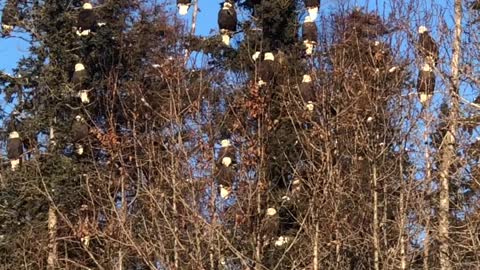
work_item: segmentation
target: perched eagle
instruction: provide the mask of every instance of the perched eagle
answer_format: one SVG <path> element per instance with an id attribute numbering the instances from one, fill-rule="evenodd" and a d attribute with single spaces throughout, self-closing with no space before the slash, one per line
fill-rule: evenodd
<path id="1" fill-rule="evenodd" d="M 76 34 L 79 36 L 88 36 L 91 32 L 95 32 L 97 24 L 97 21 L 95 13 L 93 11 L 93 5 L 87 2 L 83 4 L 82 9 L 79 14 L 78 16 L 77 25 L 77 29 Z"/>
<path id="2" fill-rule="evenodd" d="M 8 36 L 13 29 L 16 23 L 18 16 L 17 4 L 17 0 L 10 0 L 6 2 L 6 3 L 2 13 L 2 22 L 1 20 L 2 26 L 2 31 L 5 36 Z"/>
<path id="3" fill-rule="evenodd" d="M 219 169 L 218 179 L 219 185 L 220 194 L 222 198 L 226 198 L 230 195 L 231 191 L 231 187 L 233 183 L 233 177 L 234 177 L 236 161 L 235 156 L 235 150 L 231 144 L 230 139 L 223 139 L 221 142 L 221 148 L 219 154 L 219 162 L 217 166 Z"/>
<path id="4" fill-rule="evenodd" d="M 264 55 L 264 59 L 260 63 L 258 69 L 258 77 L 257 85 L 260 87 L 265 85 L 268 83 L 272 82 L 274 78 L 275 73 L 274 75 L 275 58 L 272 52 L 266 52 Z"/>
<path id="5" fill-rule="evenodd" d="M 260 229 L 261 237 L 266 241 L 270 242 L 270 240 L 276 238 L 277 235 L 279 231 L 279 226 L 280 224 L 279 217 L 278 213 L 276 209 L 271 207 L 272 208 L 268 208 L 265 212 L 265 216 L 262 221 Z"/>
<path id="6" fill-rule="evenodd" d="M 432 96 L 434 92 L 435 88 L 435 75 L 432 69 L 428 63 L 425 63 L 419 72 L 417 83 L 417 90 L 420 96 L 420 100 L 422 104 L 425 104 Z"/>
<path id="7" fill-rule="evenodd" d="M 308 111 L 313 111 L 314 109 L 315 96 L 314 87 L 311 76 L 308 74 L 304 74 L 300 86 L 300 93 L 304 102 L 306 103 L 305 108 Z"/>
<path id="8" fill-rule="evenodd" d="M 320 5 L 320 0 L 304 0 L 305 7 L 307 8 L 308 16 L 309 16 L 314 20 L 317 18 Z"/>
<path id="9" fill-rule="evenodd" d="M 88 77 L 88 72 L 86 71 L 85 66 L 81 63 L 77 63 L 75 66 L 74 72 L 71 80 L 74 85 L 74 89 L 75 89 L 78 91 L 82 89 L 86 80 Z"/>
<path id="10" fill-rule="evenodd" d="M 179 14 L 183 16 L 187 14 L 188 12 L 188 10 L 191 4 L 192 0 L 177 0 L 177 5 L 179 12 Z"/>
<path id="11" fill-rule="evenodd" d="M 220 5 L 223 5 L 218 14 L 218 23 L 221 35 L 222 35 L 222 41 L 226 46 L 230 46 L 230 39 L 233 34 L 236 30 L 237 22 L 237 16 L 234 5 L 230 1 L 226 1 Z"/>
<path id="12" fill-rule="evenodd" d="M 314 47 L 317 43 L 318 37 L 318 31 L 317 26 L 313 18 L 309 16 L 307 16 L 304 21 L 303 26 L 302 36 L 303 42 L 306 48 L 306 55 L 310 55 L 309 56 L 313 54 Z"/>
<path id="13" fill-rule="evenodd" d="M 418 43 L 420 54 L 424 61 L 428 63 L 431 67 L 435 67 L 437 65 L 439 56 L 439 50 L 437 45 L 429 33 L 429 32 L 428 28 L 424 26 L 420 26 L 418 29 L 419 37 Z"/>
<path id="14" fill-rule="evenodd" d="M 9 133 L 9 137 L 7 143 L 7 156 L 10 161 L 12 171 L 15 171 L 16 169 L 20 164 L 21 160 L 21 156 L 23 153 L 23 146 L 22 141 L 17 131 L 13 131 Z"/>
<path id="15" fill-rule="evenodd" d="M 89 132 L 89 128 L 85 121 L 85 120 L 81 115 L 77 115 L 73 124 L 72 125 L 72 140 L 74 144 L 75 149 L 75 153 L 79 154 L 77 155 L 82 155 L 84 151 L 84 146 L 83 148 L 82 141 L 84 141 L 88 136 Z"/>
<path id="16" fill-rule="evenodd" d="M 279 223 L 278 227 L 279 232 L 279 236 L 273 244 L 277 247 L 281 247 L 287 244 L 291 241 L 298 230 L 300 226 L 296 218 L 296 214 L 294 209 L 291 204 L 289 205 L 285 205 L 280 208 L 278 212 L 278 217 Z"/>

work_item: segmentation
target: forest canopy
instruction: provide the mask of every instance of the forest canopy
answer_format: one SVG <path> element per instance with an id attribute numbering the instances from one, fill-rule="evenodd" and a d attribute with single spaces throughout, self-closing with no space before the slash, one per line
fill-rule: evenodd
<path id="1" fill-rule="evenodd" d="M 478 52 L 480 1 L 440 1 L 427 6 L 421 0 L 364 1 L 274 0 L 229 0 L 207 3 L 219 9 L 213 18 L 198 7 L 201 0 L 154 1 L 150 0 L 7 0 L 1 2 L 1 39 L 28 42 L 28 53 L 19 59 L 11 73 L 0 69 L 0 146 L 3 155 L 0 165 L 0 269 L 310 269 L 475 269 L 480 263 L 480 162 Z M 203 19 L 217 23 L 209 35 L 200 35 L 197 30 Z"/>

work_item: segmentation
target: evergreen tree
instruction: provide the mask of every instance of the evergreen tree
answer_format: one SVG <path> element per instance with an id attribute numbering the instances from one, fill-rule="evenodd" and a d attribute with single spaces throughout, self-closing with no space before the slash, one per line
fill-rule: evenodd
<path id="1" fill-rule="evenodd" d="M 388 19 L 362 8 L 315 12 L 316 1 L 271 0 L 267 1 L 230 1 L 238 16 L 237 33 L 231 25 L 209 37 L 194 36 L 193 25 L 184 25 L 164 1 L 101 0 L 89 3 L 83 0 L 7 1 L 3 34 L 30 40 L 29 55 L 20 60 L 12 75 L 0 72 L 0 89 L 9 107 L 2 116 L 6 155 L 0 177 L 0 261 L 5 269 L 347 269 L 471 268 L 478 264 L 478 140 L 474 140 L 478 117 L 461 106 L 455 94 L 462 85 L 458 76 L 468 77 L 458 65 L 461 41 L 461 6 L 457 3 L 454 76 L 445 71 L 442 49 L 433 72 L 437 80 L 435 94 L 453 78 L 452 94 L 436 113 L 436 104 L 418 102 L 414 95 L 417 70 L 408 46 L 418 47 L 404 27 L 410 19 L 395 20 L 396 9 Z M 203 15 L 192 7 L 193 18 Z M 431 122 L 436 126 L 432 135 L 428 133 Z M 222 35 L 234 36 L 228 45 L 225 39 Z M 466 105 L 477 109 L 477 101 Z"/>

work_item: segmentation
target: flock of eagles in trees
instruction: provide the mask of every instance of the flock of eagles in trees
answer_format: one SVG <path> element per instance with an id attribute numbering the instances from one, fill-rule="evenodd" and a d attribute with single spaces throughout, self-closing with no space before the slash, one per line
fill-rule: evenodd
<path id="1" fill-rule="evenodd" d="M 418 42 L 417 47 L 423 63 L 418 73 L 417 86 L 417 91 L 422 104 L 427 104 L 435 91 L 435 69 L 438 63 L 439 53 L 438 47 L 427 28 L 421 25 L 418 29 Z M 220 177 L 218 185 L 220 197 L 227 199 L 232 192 L 233 178 L 236 168 L 236 159 L 235 150 L 230 139 L 224 137 L 220 142 L 221 148 L 218 158 L 217 166 L 224 177 Z M 307 12 L 302 25 L 302 40 L 304 47 L 304 55 L 309 56 L 314 54 L 318 39 L 317 19 L 321 0 L 305 0 L 304 2 Z M 283 209 L 267 208 L 265 212 L 266 218 L 265 228 L 279 228 L 279 237 L 274 240 L 275 246 L 282 246 L 289 241 L 288 232 L 295 229 L 294 218 L 290 216 L 292 211 Z M 222 3 L 218 15 L 218 27 L 222 42 L 226 46 L 230 46 L 231 40 L 237 30 L 237 14 L 234 0 L 228 0 Z M 78 14 L 77 24 L 74 30 L 79 39 L 94 34 L 99 27 L 109 27 L 97 19 L 92 3 L 85 2 Z M 252 60 L 258 64 L 258 73 L 255 79 L 256 86 L 260 88 L 268 85 L 274 76 L 274 67 L 276 59 L 276 53 L 271 51 L 257 51 L 252 56 Z M 77 94 L 79 104 L 87 105 L 91 102 L 87 85 L 89 78 L 88 66 L 78 61 L 72 69 L 71 83 Z M 13 123 L 8 127 L 7 154 L 12 170 L 16 171 L 21 164 L 24 153 L 24 141 Z M 71 142 L 75 155 L 80 156 L 84 155 L 85 149 L 85 142 L 90 132 L 90 128 L 84 115 L 78 114 L 72 120 L 72 127 Z M 19 19 L 17 8 L 17 0 L 8 0 L 4 7 L 1 23 L 3 36 L 8 36 L 14 28 Z M 305 105 L 305 111 L 310 112 L 315 109 L 315 88 L 311 74 L 303 74 L 299 89 Z M 180 15 L 187 15 L 193 0 L 177 0 L 178 11 Z M 290 186 L 291 192 L 297 190 L 300 182 L 294 180 Z M 285 196 L 283 200 L 291 200 Z"/>

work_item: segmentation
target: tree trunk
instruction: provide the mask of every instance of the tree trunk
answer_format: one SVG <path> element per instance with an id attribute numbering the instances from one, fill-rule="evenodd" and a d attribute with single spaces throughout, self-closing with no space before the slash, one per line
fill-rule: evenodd
<path id="1" fill-rule="evenodd" d="M 442 154 L 440 168 L 440 187 L 439 210 L 439 240 L 440 246 L 439 251 L 440 269 L 444 270 L 448 270 L 452 269 L 449 257 L 449 180 L 454 173 L 449 170 L 454 161 L 456 156 L 455 145 L 456 141 L 457 119 L 459 107 L 458 93 L 459 85 L 459 63 L 461 52 L 461 41 L 462 27 L 461 23 L 462 17 L 462 0 L 455 0 L 454 8 L 455 16 L 455 30 L 453 42 L 453 47 L 451 67 L 452 73 L 452 84 L 450 88 L 450 96 L 452 104 L 449 117 L 449 127 L 442 144 Z"/>
<path id="2" fill-rule="evenodd" d="M 400 178 L 401 186 L 399 202 L 400 222 L 399 228 L 400 234 L 400 269 L 402 270 L 406 270 L 407 268 L 406 249 L 406 244 L 405 223 L 406 219 L 405 202 L 405 194 L 406 190 L 405 185 L 405 181 L 403 175 L 404 174 L 403 169 L 403 161 L 401 158 L 399 166 L 400 170 Z"/>
<path id="3" fill-rule="evenodd" d="M 51 205 L 48 212 L 48 231 L 49 239 L 48 248 L 47 269 L 50 270 L 56 269 L 57 261 L 58 260 L 57 255 L 57 245 L 56 241 L 57 229 L 57 217 L 55 208 Z"/>
<path id="4" fill-rule="evenodd" d="M 316 215 L 314 215 L 315 217 L 313 221 L 315 222 L 315 232 L 314 236 L 313 255 L 313 270 L 319 270 L 319 256 L 318 252 L 319 246 L 319 227 L 318 220 L 316 217 Z"/>
<path id="5" fill-rule="evenodd" d="M 430 268 L 429 264 L 430 250 L 430 211 L 431 207 L 430 203 L 430 199 L 425 199 L 430 196 L 431 192 L 431 168 L 432 168 L 431 164 L 429 147 L 428 142 L 430 134 L 430 124 L 431 120 L 430 115 L 427 110 L 425 112 L 425 129 L 424 133 L 425 153 L 424 157 L 425 157 L 426 168 L 425 173 L 425 185 L 423 198 L 425 203 L 423 211 L 425 212 L 425 228 L 424 226 L 425 236 L 423 242 L 423 270 L 429 270 Z"/>
<path id="6" fill-rule="evenodd" d="M 379 264 L 379 254 L 380 250 L 379 243 L 379 230 L 378 209 L 378 201 L 377 180 L 377 171 L 376 164 L 374 164 L 373 167 L 373 180 L 372 178 L 373 184 L 373 225 L 374 257 L 374 268 L 375 270 L 379 270 L 380 269 Z"/>

